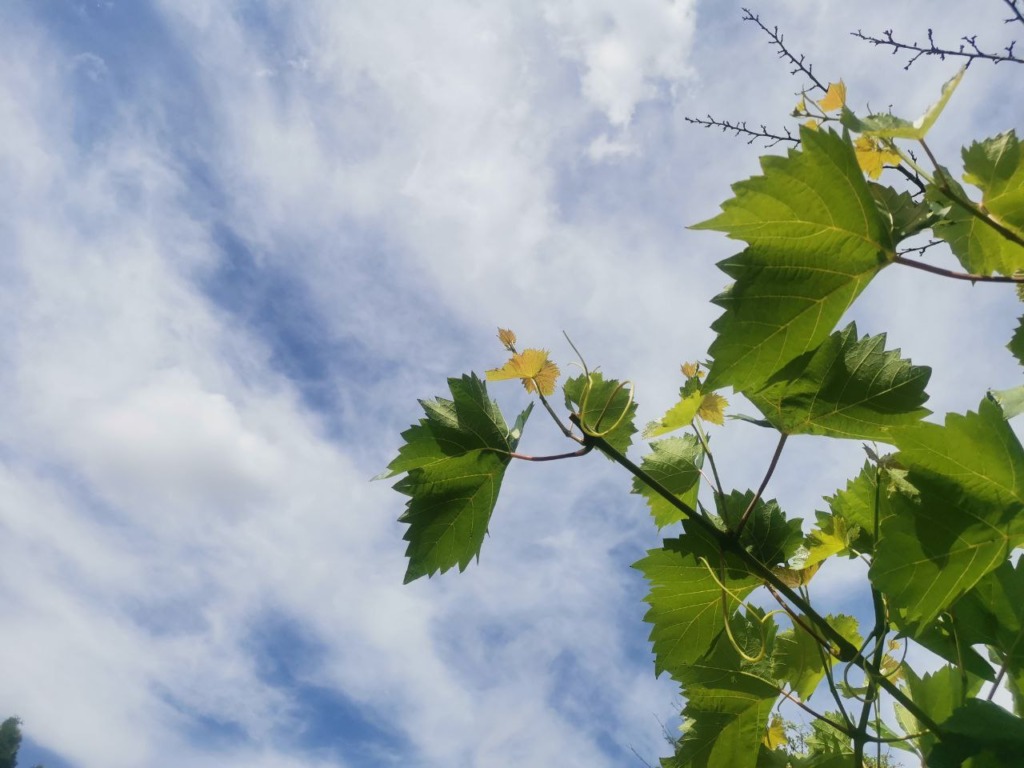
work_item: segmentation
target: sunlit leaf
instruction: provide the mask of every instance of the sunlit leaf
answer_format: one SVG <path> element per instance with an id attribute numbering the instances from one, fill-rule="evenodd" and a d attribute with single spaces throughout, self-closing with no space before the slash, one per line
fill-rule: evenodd
<path id="1" fill-rule="evenodd" d="M 634 421 L 637 405 L 633 398 L 630 384 L 611 379 L 604 379 L 600 372 L 579 375 L 564 383 L 565 407 L 578 414 L 586 430 L 601 436 L 616 449 L 624 452 L 632 442 L 632 436 L 636 431 Z"/>
<path id="2" fill-rule="evenodd" d="M 939 100 L 930 106 L 923 115 L 911 122 L 890 114 L 882 114 L 870 115 L 864 118 L 859 118 L 848 109 L 844 109 L 841 122 L 846 128 L 864 135 L 881 138 L 900 138 L 917 140 L 924 138 L 939 116 L 959 84 L 966 70 L 965 65 L 949 80 L 943 85 Z"/>
<path id="3" fill-rule="evenodd" d="M 517 340 L 516 335 L 512 330 L 499 328 L 498 337 L 504 347 L 512 352 Z"/>
<path id="4" fill-rule="evenodd" d="M 868 136 L 862 136 L 854 141 L 854 148 L 858 163 L 863 171 L 872 179 L 879 178 L 885 165 L 896 166 L 902 161 L 900 155 L 880 141 Z"/>
<path id="5" fill-rule="evenodd" d="M 697 416 L 704 421 L 718 425 L 724 424 L 724 411 L 728 404 L 728 400 L 714 391 L 702 396 L 700 404 L 697 410 Z"/>
<path id="6" fill-rule="evenodd" d="M 534 349 L 528 349 L 520 353 L 514 353 L 501 369 L 486 370 L 487 381 L 497 381 L 513 379 L 521 379 L 526 391 L 532 393 L 537 389 L 545 396 L 551 395 L 554 391 L 559 372 L 557 365 L 549 360 L 549 354 L 546 350 Z"/>
<path id="7" fill-rule="evenodd" d="M 709 350 L 714 359 L 704 385 L 710 390 L 730 386 L 741 391 L 758 387 L 794 358 L 818 346 L 830 334 L 845 311 L 874 275 L 894 257 L 891 229 L 880 213 L 849 143 L 833 131 L 801 131 L 802 150 L 791 150 L 786 157 L 762 157 L 763 174 L 734 185 L 735 197 L 723 204 L 722 213 L 694 228 L 719 230 L 749 243 L 745 251 L 718 264 L 736 282 L 714 301 L 726 311 L 712 325 L 718 335 Z"/>
<path id="8" fill-rule="evenodd" d="M 676 679 L 686 674 L 686 669 L 707 651 L 724 627 L 723 615 L 725 610 L 732 612 L 738 605 L 737 599 L 742 599 L 762 582 L 734 557 L 727 558 L 724 569 L 717 547 L 694 533 L 689 532 L 681 537 L 664 541 L 662 548 L 649 551 L 646 557 L 634 565 L 647 578 L 651 588 L 646 600 L 650 606 L 644 620 L 653 625 L 650 636 L 653 645 L 656 675 L 666 671 Z M 724 593 L 720 579 L 729 590 L 729 594 Z"/>
<path id="9" fill-rule="evenodd" d="M 918 491 L 918 497 L 909 498 L 902 494 L 880 495 L 879 503 L 883 508 L 880 538 L 869 573 L 873 585 L 887 595 L 890 604 L 902 612 L 909 627 L 924 627 L 1007 558 L 1012 548 L 1024 542 L 1024 451 L 996 404 L 983 400 L 977 413 L 948 414 L 945 425 L 922 423 L 903 430 L 897 437 L 898 459 L 909 471 L 908 480 Z"/>
<path id="10" fill-rule="evenodd" d="M 406 442 L 381 478 L 406 473 L 393 487 L 410 498 L 400 521 L 409 525 L 404 538 L 408 541 L 406 583 L 422 576 L 446 571 L 457 564 L 462 571 L 479 553 L 497 498 L 504 474 L 532 405 L 518 417 L 514 431 L 509 429 L 495 403 L 488 398 L 485 383 L 473 375 L 447 381 L 453 398 L 420 401 L 427 417 L 401 434 Z"/>
<path id="11" fill-rule="evenodd" d="M 648 423 L 643 432 L 644 438 L 651 438 L 660 436 L 684 427 L 689 426 L 700 410 L 704 397 L 698 389 L 688 394 L 684 389 L 680 389 L 680 400 L 669 409 L 659 421 Z"/>
<path id="12" fill-rule="evenodd" d="M 1004 390 L 989 390 L 988 397 L 996 403 L 997 403 L 1001 410 L 1005 419 L 1010 419 L 1024 413 L 1024 385 Z"/>
<path id="13" fill-rule="evenodd" d="M 675 496 L 692 508 L 696 506 L 700 477 L 700 469 L 703 463 L 703 451 L 697 438 L 691 435 L 673 437 L 651 443 L 652 452 L 644 457 L 640 467 Z M 656 525 L 660 528 L 684 520 L 685 514 L 638 478 L 634 478 L 632 491 L 646 498 Z"/>
<path id="14" fill-rule="evenodd" d="M 842 80 L 837 83 L 829 83 L 825 97 L 816 102 L 822 110 L 826 112 L 837 110 L 845 106 L 846 100 L 846 87 Z"/>
<path id="15" fill-rule="evenodd" d="M 723 632 L 709 652 L 687 668 L 682 676 L 686 705 L 683 711 L 684 731 L 672 764 L 681 768 L 755 768 L 774 704 L 779 695 L 771 671 L 770 659 L 776 628 L 772 620 L 762 623 L 764 614 L 753 609 L 745 615 L 739 613 L 730 621 L 733 639 L 749 659 L 764 652 L 761 662 L 752 662 L 740 656 L 730 639 Z"/>
<path id="16" fill-rule="evenodd" d="M 780 715 L 773 716 L 765 734 L 763 743 L 766 747 L 773 750 L 782 747 L 790 743 L 786 733 L 785 721 Z"/>

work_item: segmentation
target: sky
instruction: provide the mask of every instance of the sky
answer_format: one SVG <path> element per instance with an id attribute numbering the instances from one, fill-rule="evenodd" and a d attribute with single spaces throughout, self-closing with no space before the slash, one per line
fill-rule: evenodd
<path id="1" fill-rule="evenodd" d="M 785 127 L 803 85 L 732 0 L 597 0 L 272 2 L 268 0 L 6 0 L 0 7 L 0 303 L 5 321 L 0 327 L 0 713 L 24 720 L 23 765 L 125 767 L 614 766 L 656 764 L 682 705 L 675 685 L 653 674 L 640 573 L 628 567 L 660 538 L 627 478 L 602 458 L 511 467 L 478 564 L 404 586 L 403 498 L 374 478 L 396 454 L 402 430 L 421 416 L 416 400 L 446 394 L 446 377 L 499 366 L 505 358 L 495 330 L 505 326 L 571 371 L 566 331 L 592 367 L 636 383 L 640 424 L 659 416 L 678 392 L 680 362 L 704 358 L 718 310 L 708 302 L 727 282 L 714 265 L 738 248 L 722 236 L 685 228 L 715 214 L 733 183 L 757 171 L 761 147 L 685 122 L 702 114 Z M 949 45 L 968 32 L 998 49 L 1010 33 L 1002 3 L 746 1 L 828 80 L 845 79 L 850 103 L 914 117 L 935 99 L 957 64 L 895 56 L 850 37 L 856 29 L 923 40 L 927 27 Z M 1019 315 L 1012 291 L 892 268 L 872 285 L 851 313 L 862 333 L 886 332 L 907 357 L 934 368 L 929 406 L 938 414 L 975 408 L 987 389 L 1016 386 L 1020 373 L 1004 348 Z M 973 66 L 933 134 L 932 147 L 955 168 L 961 144 L 1019 126 L 1024 80 L 1011 67 Z M 809 517 L 864 461 L 860 444 L 793 439 L 768 492 L 792 515 Z M 757 487 L 774 442 L 739 422 L 713 433 L 720 464 L 732 487 Z M 856 571 L 836 565 L 815 579 L 815 597 L 865 603 Z M 535 412 L 520 448 L 528 453 L 563 452 L 564 440 Z M 490 388 L 508 414 L 527 403 L 521 387 L 511 382 Z"/>

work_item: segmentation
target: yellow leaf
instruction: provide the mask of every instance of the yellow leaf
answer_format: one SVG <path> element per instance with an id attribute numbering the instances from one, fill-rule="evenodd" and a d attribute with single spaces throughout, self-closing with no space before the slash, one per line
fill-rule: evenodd
<path id="1" fill-rule="evenodd" d="M 801 116 L 807 114 L 807 110 L 805 98 L 802 97 L 795 107 L 792 113 L 793 117 Z"/>
<path id="2" fill-rule="evenodd" d="M 698 416 L 705 421 L 718 425 L 724 424 L 724 410 L 728 405 L 728 401 L 722 396 L 712 392 L 703 396 L 702 400 L 697 412 Z"/>
<path id="3" fill-rule="evenodd" d="M 821 562 L 817 562 L 809 566 L 798 569 L 778 566 L 772 568 L 773 573 L 784 583 L 788 586 L 794 588 L 808 584 L 821 566 Z"/>
<path id="4" fill-rule="evenodd" d="M 898 153 L 871 137 L 861 136 L 853 143 L 858 163 L 863 171 L 872 179 L 878 179 L 885 165 L 898 165 L 901 159 Z"/>
<path id="5" fill-rule="evenodd" d="M 703 377 L 704 373 L 700 368 L 700 364 L 698 362 L 688 363 L 681 364 L 681 373 L 688 379 L 696 376 Z"/>
<path id="6" fill-rule="evenodd" d="M 788 738 L 786 734 L 784 719 L 778 715 L 774 715 L 763 739 L 763 743 L 768 749 L 773 750 L 788 744 Z"/>
<path id="7" fill-rule="evenodd" d="M 516 342 L 516 335 L 513 331 L 499 328 L 498 333 L 498 337 L 504 347 L 510 351 L 512 351 Z"/>
<path id="8" fill-rule="evenodd" d="M 538 349 L 528 349 L 514 355 L 499 369 L 493 369 L 486 371 L 486 377 L 488 381 L 497 381 L 517 378 L 521 379 L 526 390 L 531 393 L 537 389 L 545 396 L 553 394 L 559 373 L 557 365 L 549 360 L 547 351 Z"/>
<path id="9" fill-rule="evenodd" d="M 846 87 L 842 80 L 837 83 L 830 83 L 827 90 L 825 97 L 816 102 L 823 111 L 827 112 L 840 109 L 845 106 L 846 92 Z"/>
<path id="10" fill-rule="evenodd" d="M 820 123 L 818 120 L 812 119 L 808 119 L 810 120 L 805 121 L 804 126 L 812 130 L 818 130 Z"/>

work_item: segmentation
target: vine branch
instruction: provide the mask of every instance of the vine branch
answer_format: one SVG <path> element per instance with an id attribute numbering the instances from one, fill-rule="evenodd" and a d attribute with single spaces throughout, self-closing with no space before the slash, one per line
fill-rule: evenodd
<path id="1" fill-rule="evenodd" d="M 760 499 L 777 466 L 780 456 L 788 437 L 787 433 L 781 433 L 780 438 L 773 455 L 765 476 L 760 486 L 748 505 L 737 524 L 734 535 L 738 538 L 746 524 L 756 505 Z"/>

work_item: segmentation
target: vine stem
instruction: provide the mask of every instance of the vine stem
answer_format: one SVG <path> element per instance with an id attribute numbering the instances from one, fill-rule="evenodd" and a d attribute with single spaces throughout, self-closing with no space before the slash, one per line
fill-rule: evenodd
<path id="1" fill-rule="evenodd" d="M 883 676 L 877 676 L 868 660 L 801 596 L 782 581 L 770 568 L 740 546 L 733 536 L 719 529 L 672 493 L 603 438 L 584 432 L 583 437 L 584 444 L 592 444 L 603 453 L 650 487 L 668 502 L 687 515 L 688 519 L 716 542 L 722 550 L 733 555 L 743 562 L 754 575 L 771 585 L 782 594 L 804 615 L 816 625 L 837 650 L 836 655 L 841 661 L 855 665 L 876 680 L 898 702 L 931 731 L 941 737 L 942 732 L 938 724 L 896 685 Z M 572 413 L 569 419 L 582 429 L 579 414 Z"/>
<path id="2" fill-rule="evenodd" d="M 1019 284 L 1024 283 L 1024 276 L 985 275 L 957 272 L 899 256 L 897 256 L 891 261 L 898 264 L 950 278 L 972 282 L 1014 283 Z"/>
<path id="3" fill-rule="evenodd" d="M 724 491 L 717 468 L 716 463 L 707 438 L 696 419 L 694 419 L 691 424 L 708 459 L 714 478 L 716 489 L 720 498 L 724 500 L 725 496 Z"/>
<path id="4" fill-rule="evenodd" d="M 788 438 L 787 433 L 780 433 L 780 439 L 773 455 L 765 476 L 755 495 L 751 500 L 737 524 L 734 534 L 737 539 L 740 535 L 755 507 L 761 497 L 777 466 L 782 451 Z"/>
<path id="5" fill-rule="evenodd" d="M 552 461 L 570 458 L 581 457 L 587 454 L 592 450 L 593 446 L 586 446 L 576 451 L 553 455 L 539 456 L 534 456 L 512 452 L 508 453 L 511 458 L 516 459 L 534 462 L 543 462 Z"/>
<path id="6" fill-rule="evenodd" d="M 949 182 L 948 175 L 938 162 L 923 137 L 919 143 L 931 161 L 936 170 L 936 184 L 946 197 L 967 212 L 1000 234 L 1004 239 L 1024 247 L 1024 237 L 1004 226 L 972 202 L 962 197 L 954 191 Z"/>

